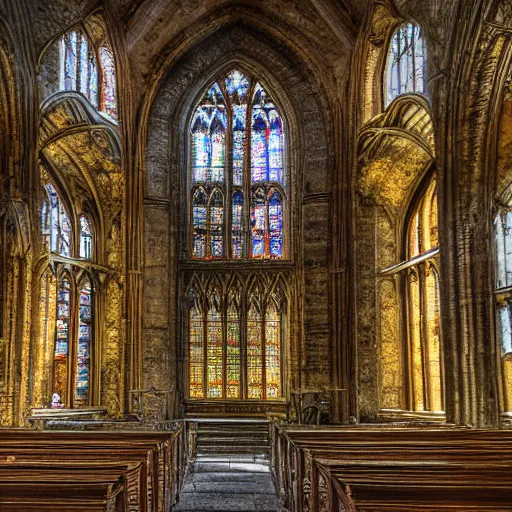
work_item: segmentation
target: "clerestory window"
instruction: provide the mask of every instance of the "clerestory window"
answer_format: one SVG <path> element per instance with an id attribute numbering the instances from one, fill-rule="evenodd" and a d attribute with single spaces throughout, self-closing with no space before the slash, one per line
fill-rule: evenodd
<path id="1" fill-rule="evenodd" d="M 386 108 L 398 95 L 409 93 L 425 93 L 424 77 L 425 73 L 426 51 L 425 44 L 420 27 L 410 23 L 404 23 L 394 33 L 390 42 L 387 59 L 384 80 L 384 100 Z"/>

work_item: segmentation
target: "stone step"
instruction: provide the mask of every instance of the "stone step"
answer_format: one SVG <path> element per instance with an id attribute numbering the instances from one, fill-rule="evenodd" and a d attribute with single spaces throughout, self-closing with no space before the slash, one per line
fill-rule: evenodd
<path id="1" fill-rule="evenodd" d="M 195 420 L 197 423 L 197 453 L 209 455 L 221 454 L 257 454 L 267 456 L 269 452 L 268 423 L 264 420 L 224 420 L 209 419 L 205 420 Z"/>

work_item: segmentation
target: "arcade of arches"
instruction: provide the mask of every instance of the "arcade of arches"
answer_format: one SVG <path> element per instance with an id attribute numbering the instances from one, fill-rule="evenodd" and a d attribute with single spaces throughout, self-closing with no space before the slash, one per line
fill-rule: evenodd
<path id="1" fill-rule="evenodd" d="M 501 429 L 512 426 L 512 3 L 508 0 L 448 0 L 444 2 L 389 0 L 184 1 L 168 0 L 39 1 L 1 0 L 0 17 L 0 426 L 33 427 L 36 418 L 100 418 L 119 421 L 157 421 L 197 416 L 301 419 L 300 403 L 308 395 L 325 397 L 318 420 L 336 424 L 402 422 L 419 425 L 430 423 Z"/>

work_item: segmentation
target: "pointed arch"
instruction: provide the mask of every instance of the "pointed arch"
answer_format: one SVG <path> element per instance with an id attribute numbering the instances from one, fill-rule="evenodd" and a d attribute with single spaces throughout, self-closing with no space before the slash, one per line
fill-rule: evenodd
<path id="1" fill-rule="evenodd" d="M 402 94 L 415 92 L 419 93 L 423 93 L 425 89 L 425 76 L 426 50 L 425 44 L 420 26 L 409 23 L 404 23 L 397 28 L 393 34 L 389 44 L 384 81 L 384 93 L 385 105 L 387 106 L 397 97 Z"/>
<path id="2" fill-rule="evenodd" d="M 206 89 L 190 117 L 190 147 L 189 182 L 193 189 L 196 183 L 203 185 L 213 199 L 212 189 L 219 190 L 225 201 L 221 223 L 219 217 L 215 226 L 207 219 L 207 230 L 210 240 L 205 252 L 194 251 L 194 240 L 190 241 L 192 248 L 191 258 L 268 259 L 281 259 L 286 255 L 282 247 L 276 247 L 284 241 L 275 236 L 272 251 L 269 230 L 269 206 L 267 197 L 273 183 L 286 184 L 284 158 L 284 133 L 283 120 L 278 108 L 264 87 L 253 77 L 236 69 L 232 69 Z M 244 232 L 249 225 L 252 235 L 251 243 L 245 244 Z M 220 248 L 220 235 L 231 234 L 230 244 L 224 240 Z M 284 231 L 287 226 L 283 223 L 278 230 Z M 278 209 L 287 207 L 282 201 Z M 278 207 L 275 200 L 271 208 Z M 195 240 L 195 230 L 190 235 Z M 218 236 L 213 235 L 214 230 L 219 232 Z M 232 135 L 228 138 L 228 127 Z M 190 206 L 194 209 L 195 205 L 193 201 Z"/>
<path id="3" fill-rule="evenodd" d="M 114 56 L 105 24 L 101 15 L 96 13 L 69 29 L 46 47 L 40 59 L 41 67 L 40 84 L 45 99 L 58 91 L 74 91 L 84 96 L 90 105 L 113 120 L 117 120 L 117 91 L 116 68 Z M 54 68 L 58 62 L 58 69 Z"/>
<path id="4" fill-rule="evenodd" d="M 207 398 L 222 398 L 223 394 L 224 379 L 223 370 L 224 351 L 223 334 L 223 327 L 220 298 L 215 292 L 210 298 L 207 316 L 207 326 L 206 330 L 207 340 L 207 363 L 206 367 L 207 375 L 206 384 L 207 382 L 207 390 L 206 394 Z"/>

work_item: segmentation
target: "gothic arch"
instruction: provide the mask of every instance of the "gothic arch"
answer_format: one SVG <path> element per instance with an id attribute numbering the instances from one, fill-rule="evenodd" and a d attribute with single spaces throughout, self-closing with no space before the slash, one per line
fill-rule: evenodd
<path id="1" fill-rule="evenodd" d="M 290 193 L 294 202 L 290 210 L 292 226 L 296 226 L 294 239 L 291 243 L 291 262 L 282 264 L 295 270 L 297 285 L 294 290 L 319 286 L 328 289 L 330 200 L 333 173 L 328 125 L 330 117 L 322 108 L 324 97 L 302 62 L 289 51 L 278 52 L 275 43 L 268 36 L 249 26 L 235 23 L 206 38 L 183 54 L 163 79 L 151 107 L 147 128 L 145 167 L 146 175 L 145 222 L 146 284 L 144 290 L 145 318 L 150 318 L 151 322 L 145 322 L 144 344 L 151 343 L 151 337 L 158 333 L 161 358 L 175 359 L 177 334 L 170 320 L 174 315 L 160 315 L 158 321 L 150 315 L 152 309 L 161 308 L 159 297 L 168 297 L 171 311 L 177 308 L 176 297 L 178 293 L 172 284 L 177 275 L 184 249 L 183 245 L 184 218 L 177 209 L 186 171 L 187 140 L 180 134 L 187 133 L 190 113 L 200 92 L 222 72 L 234 67 L 249 71 L 260 78 L 281 104 L 288 128 L 290 153 L 288 157 L 291 181 Z M 324 293 L 313 313 L 313 304 L 291 303 L 290 316 L 295 318 L 306 317 L 313 335 L 307 337 L 305 353 L 326 350 L 330 347 L 329 311 Z M 312 370 L 325 385 L 329 385 L 330 369 L 318 366 L 312 365 Z M 297 330 L 289 336 L 293 354 L 297 353 L 297 344 L 302 337 L 302 320 Z M 324 223 L 313 236 L 315 228 L 301 227 L 305 215 L 310 221 Z M 154 377 L 147 373 L 152 361 L 147 359 L 144 363 L 144 385 L 150 385 Z M 305 263 L 311 267 L 307 277 L 304 273 L 304 256 L 310 246 L 315 256 Z M 158 274 L 167 276 L 155 287 L 156 277 L 151 269 L 158 260 Z M 160 387 L 170 387 L 172 382 L 161 380 Z M 304 377 L 292 372 L 296 380 L 294 387 Z M 153 255 L 156 239 L 159 243 L 158 254 Z M 215 66 L 205 68 L 205 62 L 214 62 Z M 301 198 L 307 196 L 310 200 L 301 205 Z M 179 251 L 167 248 L 178 246 Z M 171 230 L 170 225 L 180 226 Z"/>

